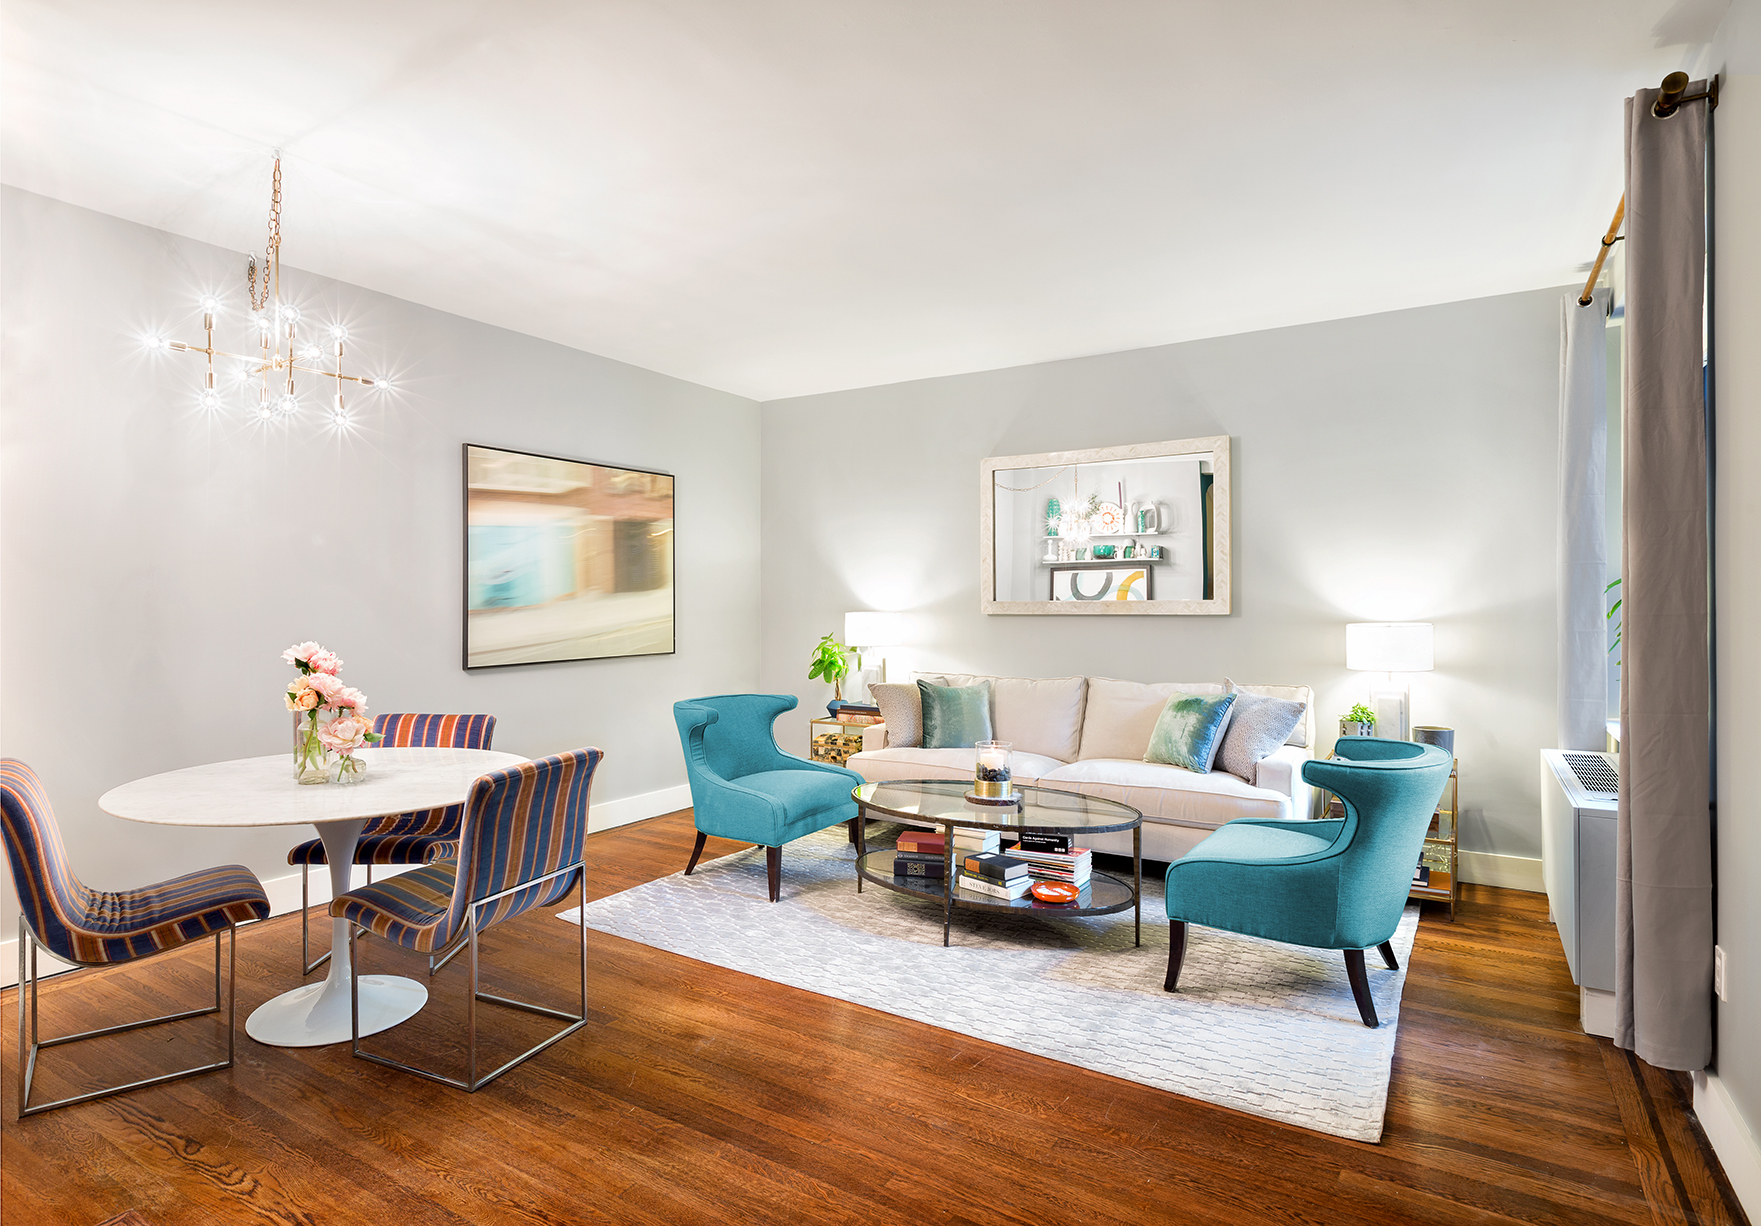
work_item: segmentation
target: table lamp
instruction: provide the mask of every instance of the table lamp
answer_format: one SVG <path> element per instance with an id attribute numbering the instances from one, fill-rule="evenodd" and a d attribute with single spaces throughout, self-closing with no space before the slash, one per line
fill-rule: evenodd
<path id="1" fill-rule="evenodd" d="M 1377 734 L 1404 740 L 1410 736 L 1409 688 L 1404 678 L 1397 680 L 1395 675 L 1433 670 L 1433 626 L 1429 623 L 1353 623 L 1346 626 L 1346 665 L 1348 670 L 1387 673 L 1387 681 L 1383 689 L 1371 688 L 1371 707 L 1377 715 Z"/>
<path id="2" fill-rule="evenodd" d="M 851 700 L 860 703 L 873 702 L 868 686 L 886 681 L 884 657 L 868 658 L 868 654 L 879 648 L 899 643 L 902 639 L 903 619 L 898 613 L 858 611 L 845 613 L 844 642 L 858 656 L 852 672 Z"/>

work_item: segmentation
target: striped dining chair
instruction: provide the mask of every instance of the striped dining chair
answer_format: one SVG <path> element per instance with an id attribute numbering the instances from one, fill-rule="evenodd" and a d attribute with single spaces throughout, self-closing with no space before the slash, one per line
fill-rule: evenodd
<path id="1" fill-rule="evenodd" d="M 456 855 L 462 805 L 377 817 L 365 825 L 357 844 L 354 865 L 366 865 L 369 885 L 374 865 L 421 865 Z M 379 715 L 373 730 L 382 737 L 381 746 L 403 747 L 491 749 L 496 718 L 488 714 L 426 714 L 395 713 Z M 309 870 L 328 863 L 323 841 L 312 838 L 289 851 L 288 864 L 300 866 L 302 889 L 302 974 L 310 974 L 332 957 L 329 950 L 314 960 L 310 956 L 309 895 Z"/>
<path id="2" fill-rule="evenodd" d="M 351 993 L 355 1019 L 352 1052 L 357 1056 L 472 1092 L 584 1026 L 586 1011 L 586 925 L 580 932 L 580 1014 L 573 1014 L 479 991 L 479 938 L 483 932 L 532 908 L 551 905 L 578 885 L 581 906 L 585 904 L 583 845 L 587 828 L 590 783 L 603 752 L 586 748 L 519 764 L 478 777 L 466 801 L 456 856 L 346 893 L 330 903 L 330 915 L 349 921 Z M 468 950 L 466 1077 L 460 1080 L 362 1050 L 358 1008 L 360 969 L 356 940 L 364 931 L 444 964 L 455 951 Z M 477 1002 L 502 1005 L 569 1023 L 565 1028 L 480 1078 L 477 1066 Z"/>
<path id="3" fill-rule="evenodd" d="M 20 904 L 18 1022 L 19 1063 L 18 1100 L 19 1118 L 201 1073 L 232 1067 L 235 1053 L 236 977 L 236 924 L 267 918 L 270 908 L 260 881 L 247 867 L 234 865 L 211 868 L 152 885 L 121 891 L 97 891 L 84 886 L 71 871 L 54 813 L 37 775 L 22 761 L 0 758 L 0 825 Z M 81 968 L 114 965 L 162 953 L 210 935 L 215 938 L 215 996 L 213 1005 L 149 1019 L 43 1039 L 38 1024 L 38 950 Z M 40 1049 L 218 1012 L 221 1007 L 221 935 L 229 935 L 226 1059 L 31 1106 L 28 1100 Z"/>

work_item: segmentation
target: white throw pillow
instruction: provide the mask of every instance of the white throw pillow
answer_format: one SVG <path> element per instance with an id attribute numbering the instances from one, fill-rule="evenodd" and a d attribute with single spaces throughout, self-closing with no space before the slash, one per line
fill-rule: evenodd
<path id="1" fill-rule="evenodd" d="M 879 683 L 870 685 L 870 692 L 881 711 L 882 722 L 886 725 L 888 745 L 895 748 L 912 748 L 921 746 L 922 736 L 921 693 L 913 681 L 909 684 Z"/>
<path id="2" fill-rule="evenodd" d="M 1313 742 L 1313 690 L 1306 685 L 1239 685 L 1225 677 L 1225 685 L 1230 692 L 1239 691 L 1251 694 L 1303 703 L 1306 707 L 1303 718 L 1292 731 L 1284 743 L 1298 748 L 1310 748 Z"/>
<path id="3" fill-rule="evenodd" d="M 1044 679 L 1000 677 L 983 675 L 918 673 L 916 677 L 933 685 L 963 687 L 989 682 L 991 690 L 991 720 L 994 739 L 1010 742 L 1014 750 L 1055 758 L 1066 762 L 1076 760 L 1079 752 L 1087 687 L 1087 678 L 1073 677 Z"/>

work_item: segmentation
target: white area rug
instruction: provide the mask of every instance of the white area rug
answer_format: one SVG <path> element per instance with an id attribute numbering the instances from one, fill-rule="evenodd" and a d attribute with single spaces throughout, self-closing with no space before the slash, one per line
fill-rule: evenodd
<path id="1" fill-rule="evenodd" d="M 942 948 L 941 907 L 869 884 L 857 895 L 852 849 L 842 826 L 790 843 L 784 851 L 781 902 L 768 902 L 763 849 L 744 851 L 588 904 L 587 926 L 664 950 L 1201 1100 L 1345 1138 L 1370 1142 L 1380 1140 L 1404 975 L 1418 923 L 1418 909 L 1409 905 L 1392 941 L 1403 970 L 1387 971 L 1373 950 L 1366 957 L 1380 1028 L 1362 1026 L 1339 952 L 1308 949 L 1192 926 L 1178 994 L 1162 991 L 1169 942 L 1161 879 L 1145 875 L 1142 948 L 1132 946 L 1132 914 L 1059 919 L 955 910 L 951 948 Z M 578 923 L 578 908 L 557 916 Z"/>

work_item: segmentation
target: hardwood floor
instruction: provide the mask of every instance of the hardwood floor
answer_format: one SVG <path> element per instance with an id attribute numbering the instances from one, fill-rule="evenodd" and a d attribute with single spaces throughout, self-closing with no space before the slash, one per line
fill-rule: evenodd
<path id="1" fill-rule="evenodd" d="M 8 1225 L 91 1226 L 132 1209 L 157 1226 L 288 1224 L 835 1222 L 864 1223 L 1741 1223 L 1744 1219 L 1688 1108 L 1684 1084 L 1577 1030 L 1575 993 L 1540 896 L 1468 885 L 1454 924 L 1426 911 L 1403 998 L 1384 1142 L 1364 1146 L 1251 1117 L 589 932 L 589 1026 L 473 1096 L 350 1057 L 347 1047 L 268 1049 L 241 1036 L 235 1069 L 17 1121 L 13 989 L 5 993 L 5 1124 L 0 1139 L 0 1218 Z M 196 948 L 137 965 L 49 980 L 42 994 L 49 1034 L 168 1010 L 211 985 L 211 949 Z M 503 926 L 486 939 L 486 990 L 569 998 L 579 931 L 552 918 L 552 907 Z M 197 1058 L 216 1030 L 207 1019 L 46 1054 L 39 1081 L 47 1094 Z M 681 869 L 694 837 L 687 813 L 591 836 L 591 898 Z M 240 934 L 240 1015 L 292 984 L 298 956 L 298 916 L 282 916 Z M 386 1037 L 402 1058 L 458 1057 L 462 959 L 440 973 L 429 1009 Z M 545 1024 L 492 1011 L 499 1051 L 514 1052 Z M 381 953 L 368 969 L 421 975 Z M 707 857 L 736 847 L 711 839 Z"/>

